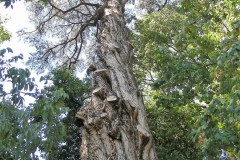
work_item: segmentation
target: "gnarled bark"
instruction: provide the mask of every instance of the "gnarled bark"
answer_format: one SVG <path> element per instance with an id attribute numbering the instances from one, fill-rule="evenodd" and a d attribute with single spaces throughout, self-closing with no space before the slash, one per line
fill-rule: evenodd
<path id="1" fill-rule="evenodd" d="M 132 67 L 132 48 L 127 39 L 127 33 L 124 20 L 124 7 L 127 0 L 104 0 L 104 14 L 99 23 L 100 35 L 99 33 L 100 47 L 99 61 L 96 65 L 91 65 L 88 72 L 93 79 L 94 87 L 92 94 L 92 101 L 78 112 L 76 116 L 84 124 L 81 126 L 82 132 L 81 159 L 86 160 L 93 160 L 97 159 L 104 160 L 156 160 L 157 158 L 154 148 L 153 139 L 146 122 L 144 106 L 141 94 L 138 90 L 133 76 Z"/>

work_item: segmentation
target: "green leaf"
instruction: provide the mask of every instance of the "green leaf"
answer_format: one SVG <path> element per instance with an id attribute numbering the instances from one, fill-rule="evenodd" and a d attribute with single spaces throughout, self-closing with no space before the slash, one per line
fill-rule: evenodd
<path id="1" fill-rule="evenodd" d="M 40 82 L 45 81 L 47 79 L 43 76 L 40 77 Z"/>
<path id="2" fill-rule="evenodd" d="M 22 83 L 18 83 L 18 90 L 22 90 L 23 89 L 25 85 Z"/>
<path id="3" fill-rule="evenodd" d="M 24 85 L 24 90 L 27 91 L 29 89 L 29 85 L 27 84 Z M 31 90 L 30 89 L 30 91 L 31 91 Z"/>
<path id="4" fill-rule="evenodd" d="M 29 89 L 31 92 L 34 88 L 34 85 L 35 84 L 31 83 L 29 85 Z"/>
<path id="5" fill-rule="evenodd" d="M 12 49 L 8 47 L 7 50 L 8 52 L 13 53 L 13 50 Z"/>
<path id="6" fill-rule="evenodd" d="M 0 56 L 3 57 L 6 52 L 6 49 L 2 49 L 1 51 L 0 49 Z"/>

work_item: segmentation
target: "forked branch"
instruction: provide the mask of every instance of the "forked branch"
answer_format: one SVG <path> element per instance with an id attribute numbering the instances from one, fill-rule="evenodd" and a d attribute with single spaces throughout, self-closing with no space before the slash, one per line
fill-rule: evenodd
<path id="1" fill-rule="evenodd" d="M 83 47 L 84 37 L 83 39 L 84 34 L 83 34 L 86 29 L 91 26 L 93 27 L 97 27 L 95 36 L 97 36 L 98 30 L 98 21 L 103 17 L 104 11 L 104 5 L 97 4 L 93 3 L 87 3 L 82 0 L 78 4 L 74 5 L 68 1 L 66 1 L 70 7 L 65 10 L 60 8 L 62 7 L 57 4 L 50 1 L 48 3 L 48 7 L 44 8 L 49 10 L 46 15 L 39 19 L 38 24 L 35 31 L 36 32 L 41 35 L 49 30 L 51 33 L 56 32 L 55 36 L 59 39 L 58 42 L 48 47 L 46 45 L 44 50 L 41 55 L 44 60 L 48 60 L 49 56 L 59 53 L 63 54 L 67 58 L 63 65 L 67 64 L 69 68 L 79 60 L 80 54 Z"/>

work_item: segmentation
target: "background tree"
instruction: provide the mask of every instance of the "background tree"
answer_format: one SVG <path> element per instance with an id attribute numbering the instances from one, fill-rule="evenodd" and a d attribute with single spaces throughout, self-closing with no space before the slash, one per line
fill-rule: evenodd
<path id="1" fill-rule="evenodd" d="M 45 142 L 50 143 L 57 144 L 56 148 L 47 149 L 44 145 L 40 150 L 47 153 L 47 159 L 79 159 L 80 155 L 79 153 L 81 141 L 81 132 L 76 124 L 76 120 L 75 115 L 76 113 L 83 105 L 84 100 L 88 98 L 88 94 L 87 89 L 88 91 L 89 82 L 87 78 L 82 81 L 75 77 L 73 70 L 63 69 L 59 69 L 54 71 L 50 79 L 54 85 L 45 88 L 45 93 L 47 90 L 47 94 L 50 94 L 56 90 L 62 89 L 69 97 L 63 101 L 64 104 L 68 109 L 63 117 L 55 117 L 56 121 L 60 121 L 64 124 L 65 130 L 66 135 L 61 143 L 58 138 L 55 131 L 49 133 L 46 137 L 54 137 L 55 140 L 50 139 L 48 140 L 52 142 Z M 37 101 L 44 102 L 46 97 L 41 95 Z M 41 116 L 36 116 L 41 122 Z"/>
<path id="2" fill-rule="evenodd" d="M 82 104 L 85 97 L 87 87 L 86 87 L 85 82 L 79 80 L 73 76 L 72 71 L 60 70 L 53 71 L 53 77 L 44 80 L 52 81 L 53 85 L 46 87 L 40 91 L 35 87 L 36 91 L 32 92 L 28 92 L 33 90 L 32 86 L 33 80 L 29 78 L 30 74 L 29 70 L 14 68 L 7 69 L 3 67 L 7 62 L 10 66 L 12 59 L 14 63 L 18 58 L 12 57 L 10 62 L 6 60 L 1 68 L 1 79 L 4 84 L 8 80 L 13 84 L 13 88 L 10 93 L 5 92 L 2 86 L 0 92 L 1 101 L 0 106 L 1 117 L 0 118 L 1 123 L 0 152 L 0 158 L 5 159 L 39 159 L 36 152 L 39 151 L 41 156 L 45 159 L 79 159 L 80 137 L 80 132 L 78 127 L 74 124 L 76 111 Z M 27 106 L 23 105 L 24 97 L 23 99 L 23 94 L 36 98 L 36 102 Z M 13 79 L 17 76 L 17 81 Z M 31 82 L 30 85 L 26 82 Z M 74 88 L 74 91 L 69 89 Z"/>
<path id="3" fill-rule="evenodd" d="M 81 141 L 79 128 L 74 124 L 76 112 L 83 103 L 83 99 L 87 98 L 87 79 L 81 81 L 75 77 L 72 70 L 64 69 L 55 70 L 49 75 L 41 78 L 41 81 L 46 81 L 49 85 L 42 90 L 39 90 L 35 82 L 35 78 L 31 77 L 30 70 L 25 68 L 18 68 L 16 64 L 23 59 L 23 54 L 15 55 L 11 48 L 9 48 L 0 50 L 0 111 L 1 132 L 0 137 L 0 159 L 38 159 L 38 155 L 45 159 L 79 159 L 80 156 L 79 151 Z M 0 43 L 10 39 L 10 34 L 3 26 L 4 20 L 0 20 Z M 6 7 L 12 6 L 15 1 L 3 1 Z M 33 104 L 23 103 L 29 100 L 29 96 L 36 99 Z M 10 91 L 4 86 L 8 84 L 12 85 L 12 89 Z"/>
<path id="4" fill-rule="evenodd" d="M 236 125 L 240 120 L 237 118 L 239 105 L 238 95 L 239 73 L 239 52 L 236 44 L 239 40 L 238 23 L 237 19 L 239 12 L 236 1 L 194 1 L 182 1 L 180 8 L 167 8 L 157 13 L 153 13 L 142 21 L 138 22 L 137 27 L 141 35 L 136 36 L 135 43 L 137 51 L 135 62 L 135 74 L 138 78 L 140 84 L 145 88 L 150 85 L 155 91 L 144 91 L 150 94 L 152 98 L 146 98 L 147 103 L 151 106 L 157 106 L 161 108 L 150 108 L 150 113 L 149 118 L 151 119 L 156 109 L 170 118 L 172 113 L 176 117 L 181 117 L 181 113 L 186 115 L 181 119 L 190 118 L 187 122 L 181 121 L 177 122 L 181 131 L 185 131 L 184 138 L 187 140 L 183 142 L 186 146 L 190 145 L 194 149 L 201 149 L 205 156 L 211 159 L 216 159 L 221 148 L 228 151 L 230 155 L 240 156 L 238 150 L 239 142 L 239 129 Z M 163 127 L 153 125 L 152 128 L 159 129 L 164 132 L 154 132 L 160 143 L 157 148 L 161 149 L 164 148 L 166 136 L 171 130 L 164 131 L 164 127 L 172 123 L 176 123 L 175 119 L 171 119 L 167 122 L 156 115 Z M 186 157 L 186 153 L 196 152 L 193 150 L 186 150 L 181 153 L 182 146 L 174 147 L 177 153 Z M 191 128 L 196 128 L 193 132 L 193 140 L 197 143 L 194 148 L 191 140 Z M 172 138 L 179 136 L 180 132 L 175 129 L 176 132 L 168 135 Z M 171 145 L 175 141 L 170 141 L 166 144 Z M 172 148 L 166 147 L 173 154 Z M 153 118 L 153 122 L 157 119 Z"/>
<path id="5" fill-rule="evenodd" d="M 145 99 L 145 103 L 147 107 L 148 118 L 150 122 L 150 127 L 152 130 L 156 140 L 157 152 L 162 159 L 199 159 L 203 156 L 192 140 L 192 128 L 195 122 L 192 118 L 199 115 L 199 111 L 201 111 L 201 105 L 192 103 L 195 95 L 192 92 L 192 86 L 198 84 L 198 80 L 207 79 L 204 68 L 195 68 L 196 72 L 192 63 L 186 60 L 188 55 L 178 51 L 178 50 L 173 43 L 177 37 L 181 34 L 182 28 L 184 28 L 184 23 L 186 16 L 177 12 L 179 8 L 169 6 L 158 12 L 151 14 L 143 20 L 137 23 L 137 28 L 141 35 L 134 35 L 134 43 L 137 51 L 136 54 L 134 70 L 140 86 L 144 91 Z"/>

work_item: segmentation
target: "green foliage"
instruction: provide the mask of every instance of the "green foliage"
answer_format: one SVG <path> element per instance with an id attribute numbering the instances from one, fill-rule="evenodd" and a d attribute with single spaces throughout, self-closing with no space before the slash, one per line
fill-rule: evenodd
<path id="1" fill-rule="evenodd" d="M 81 134 L 79 128 L 75 124 L 75 117 L 76 113 L 80 108 L 83 104 L 83 101 L 86 97 L 86 93 L 88 80 L 82 81 L 75 77 L 72 70 L 64 69 L 54 70 L 50 76 L 42 77 L 40 81 L 50 81 L 54 84 L 49 87 L 45 87 L 36 99 L 36 103 L 34 106 L 34 121 L 46 125 L 46 130 L 45 128 L 43 134 L 48 139 L 38 148 L 43 152 L 46 159 L 79 159 L 79 154 L 81 138 L 80 136 Z M 43 112 L 42 108 L 45 108 L 45 106 L 49 106 Z M 55 124 L 62 124 L 59 126 Z M 57 99 L 54 101 L 55 97 Z M 46 114 L 42 113 L 46 112 Z"/>
<path id="2" fill-rule="evenodd" d="M 81 138 L 80 136 L 81 134 L 79 128 L 75 124 L 75 117 L 76 113 L 80 108 L 83 104 L 83 102 L 86 97 L 88 88 L 87 87 L 89 82 L 87 79 L 83 81 L 82 81 L 75 77 L 72 70 L 64 69 L 59 69 L 52 72 L 53 73 L 51 77 L 50 78 L 53 83 L 53 85 L 49 87 L 45 88 L 45 92 L 50 93 L 54 92 L 56 90 L 60 89 L 65 92 L 68 96 L 68 98 L 63 101 L 64 106 L 68 106 L 68 110 L 64 117 L 61 120 L 65 127 L 65 131 L 66 135 L 63 140 L 62 142 L 58 140 L 58 141 L 61 145 L 55 146 L 57 147 L 53 149 L 51 148 L 46 151 L 48 154 L 46 158 L 49 159 L 79 159 L 80 157 L 79 153 L 80 147 Z M 40 97 L 41 101 L 45 101 L 45 97 Z M 42 78 L 42 80 L 46 79 L 47 78 Z"/>
<path id="3" fill-rule="evenodd" d="M 5 22 L 0 15 L 0 44 L 5 41 L 9 40 L 11 36 L 9 32 L 7 30 L 3 25 Z"/>
<path id="4" fill-rule="evenodd" d="M 193 32 L 189 34 L 191 39 L 199 42 L 199 44 L 204 43 L 203 38 L 207 39 L 212 42 L 211 48 L 203 52 L 199 52 L 199 54 L 207 54 L 209 63 L 212 64 L 208 66 L 208 71 L 210 75 L 211 81 L 208 83 L 209 87 L 208 95 L 199 94 L 197 98 L 202 102 L 207 103 L 207 108 L 199 117 L 195 132 L 197 136 L 201 137 L 203 140 L 201 147 L 209 156 L 209 158 L 213 158 L 217 151 L 212 148 L 222 148 L 228 151 L 230 155 L 234 155 L 239 158 L 240 154 L 239 149 L 240 143 L 239 139 L 240 135 L 240 129 L 238 125 L 240 121 L 238 108 L 240 107 L 239 95 L 240 87 L 239 89 L 240 78 L 239 69 L 240 63 L 239 50 L 238 48 L 240 40 L 239 32 L 240 28 L 238 18 L 240 14 L 238 3 L 239 1 L 234 1 L 218 1 L 214 2 L 204 1 L 200 4 L 199 1 L 191 1 L 191 3 L 183 3 L 183 7 L 184 11 L 188 17 L 188 22 L 194 22 L 193 26 L 196 28 Z M 194 36 L 193 33 L 201 30 L 201 35 Z M 195 9 L 187 10 L 194 5 Z"/>
<path id="5" fill-rule="evenodd" d="M 19 159 L 17 158 L 26 159 L 30 159 L 31 155 L 35 152 L 37 144 L 40 140 L 37 129 L 40 126 L 36 125 L 29 124 L 29 109 L 23 107 L 23 95 L 32 95 L 32 93 L 28 93 L 25 91 L 32 91 L 35 86 L 33 83 L 34 79 L 30 77 L 30 71 L 27 69 L 16 68 L 11 66 L 12 63 L 16 63 L 19 59 L 22 60 L 22 55 L 12 56 L 8 55 L 13 51 L 9 48 L 0 50 L 0 86 L 0 100 L 1 98 L 0 107 L 0 119 L 1 123 L 0 150 L 0 159 Z M 4 90 L 4 85 L 7 83 L 12 83 L 12 88 L 9 93 Z M 9 54 L 7 55 L 11 58 L 5 58 L 5 54 Z"/>
<path id="6" fill-rule="evenodd" d="M 11 66 L 11 63 L 15 63 L 24 58 L 22 54 L 15 56 L 7 56 L 11 58 L 5 58 L 5 54 L 9 54 L 13 53 L 12 49 L 10 48 L 6 48 L 8 49 L 4 49 L 0 50 L 0 83 L 1 81 L 0 88 L 0 97 L 4 100 L 7 98 L 11 104 L 11 105 L 15 105 L 20 106 L 18 105 L 23 105 L 23 98 L 21 94 L 32 96 L 33 96 L 33 93 L 29 93 L 34 90 L 34 78 L 30 78 L 30 71 L 27 69 L 18 68 L 14 67 Z M 11 91 L 8 93 L 4 91 L 4 84 L 11 82 L 12 87 Z M 29 92 L 21 92 L 23 91 L 31 91 Z"/>
<path id="7" fill-rule="evenodd" d="M 13 10 L 13 4 L 18 1 L 22 1 L 20 0 L 0 0 L 0 2 L 4 3 L 4 5 L 6 8 L 11 7 Z M 49 1 L 47 0 L 35 0 L 35 1 L 40 3 L 40 1 L 43 5 L 47 5 L 45 4 Z M 30 2 L 34 0 L 24 0 L 27 2 L 29 2 L 30 1 Z"/>
<path id="8" fill-rule="evenodd" d="M 63 69 L 57 70 L 51 75 L 45 78 L 43 76 L 40 80 L 51 81 L 53 84 L 39 91 L 34 83 L 34 78 L 30 78 L 30 71 L 27 69 L 13 67 L 10 65 L 22 58 L 22 55 L 9 58 L 4 58 L 4 54 L 9 54 L 13 51 L 9 48 L 8 48 L 0 51 L 1 60 L 0 61 L 1 65 L 0 70 L 1 75 L 0 79 L 1 83 L 0 88 L 0 96 L 1 100 L 0 105 L 0 120 L 1 124 L 0 145 L 0 159 L 37 159 L 36 151 L 40 150 L 41 156 L 47 159 L 79 159 L 79 146 L 81 141 L 79 128 L 74 124 L 76 111 L 80 108 L 85 97 L 86 90 L 88 89 L 86 86 L 87 80 L 84 82 L 76 78 L 71 71 Z M 23 104 L 24 100 L 23 95 L 31 96 L 35 98 L 35 103 L 24 106 Z M 4 89 L 4 83 L 12 83 L 12 88 L 8 94 Z"/>
<path id="9" fill-rule="evenodd" d="M 155 139 L 158 156 L 162 159 L 202 159 L 203 155 L 197 148 L 193 142 L 191 133 L 194 122 L 192 118 L 198 115 L 199 109 L 199 105 L 190 105 L 193 101 L 195 95 L 193 86 L 198 84 L 199 80 L 208 79 L 209 75 L 204 66 L 197 64 L 190 59 L 189 60 L 188 54 L 183 52 L 183 47 L 173 44 L 181 37 L 182 31 L 186 17 L 178 12 L 173 8 L 165 8 L 159 12 L 151 14 L 142 21 L 138 21 L 137 25 L 140 35 L 135 35 L 135 45 L 137 45 L 137 51 L 135 61 L 135 74 L 138 78 L 138 83 L 142 85 L 142 88 L 146 88 L 149 84 L 152 89 L 143 91 L 148 95 L 145 99 L 147 105 L 147 109 L 149 124 Z M 145 79 L 149 79 L 149 83 L 145 83 Z M 204 83 L 201 88 L 204 93 L 204 87 Z M 192 71 L 197 70 L 196 73 Z"/>
<path id="10" fill-rule="evenodd" d="M 0 120 L 1 124 L 0 129 L 1 127 L 0 142 L 0 159 L 31 159 L 31 157 L 34 153 L 41 140 L 38 131 L 40 127 L 40 126 L 36 124 L 29 124 L 28 121 L 29 116 L 28 114 L 28 110 L 24 109 L 19 109 L 11 105 L 7 102 L 3 100 L 0 104 L 0 111 L 1 115 Z"/>
<path id="11" fill-rule="evenodd" d="M 0 2 L 4 3 L 4 5 L 7 9 L 10 5 L 12 8 L 12 4 L 15 3 L 16 0 L 1 0 Z"/>
<path id="12" fill-rule="evenodd" d="M 155 98 L 151 99 L 149 104 L 147 102 L 147 111 L 148 123 L 153 134 L 155 141 L 156 148 L 159 159 L 174 160 L 181 160 L 190 159 L 188 160 L 197 159 L 202 159 L 203 155 L 198 149 L 192 140 L 192 136 L 191 132 L 194 121 L 193 117 L 198 116 L 198 111 L 193 106 L 189 107 L 190 106 L 181 107 L 170 105 L 171 103 L 163 105 L 161 102 L 158 102 L 161 96 L 161 94 L 157 96 L 158 93 L 154 91 L 151 91 L 151 95 L 155 95 Z"/>
<path id="13" fill-rule="evenodd" d="M 240 27 L 238 18 L 240 12 L 237 0 L 233 1 L 203 1 L 195 0 L 191 1 L 183 0 L 179 8 L 165 8 L 159 12 L 151 14 L 143 20 L 137 23 L 137 27 L 139 34 L 133 36 L 134 42 L 136 47 L 135 62 L 135 74 L 141 87 L 145 88 L 150 85 L 153 91 L 145 90 L 145 94 L 149 93 L 154 97 L 146 99 L 148 107 L 150 123 L 158 120 L 163 124 L 157 127 L 155 122 L 151 124 L 158 144 L 157 148 L 162 151 L 164 150 L 169 153 L 177 153 L 179 159 L 197 159 L 193 157 L 192 151 L 196 152 L 195 156 L 204 154 L 205 158 L 216 159 L 220 149 L 226 150 L 230 156 L 234 155 L 239 158 L 240 134 L 239 121 L 239 109 L 240 103 L 239 99 L 240 69 L 239 45 Z M 185 135 L 182 139 L 183 146 L 174 146 L 174 140 L 167 142 L 167 146 L 163 140 L 178 136 L 181 132 Z M 160 157 L 164 159 L 170 159 L 169 154 L 164 156 L 159 152 Z M 173 124 L 188 127 L 184 129 L 180 127 L 172 128 Z M 159 112 L 159 118 L 154 112 Z M 150 81 L 146 83 L 146 78 Z M 191 147 L 185 148 L 190 145 Z M 161 108 L 153 107 L 157 106 Z"/>
<path id="14" fill-rule="evenodd" d="M 64 123 L 61 123 L 59 116 L 67 111 L 62 104 L 62 100 L 68 96 L 62 91 L 64 90 L 60 90 L 53 93 L 56 97 L 51 98 L 47 98 L 44 102 L 39 102 L 32 108 L 17 108 L 6 101 L 1 102 L 0 107 L 1 105 L 1 130 L 4 134 L 0 138 L 1 147 L 0 150 L 0 155 L 1 159 L 5 159 L 7 155 L 9 159 L 31 159 L 35 157 L 35 153 L 38 148 L 42 151 L 46 151 L 51 153 L 51 151 L 57 148 L 59 144 L 55 142 L 62 142 L 65 136 L 66 136 Z M 41 121 L 38 120 L 41 119 Z"/>

